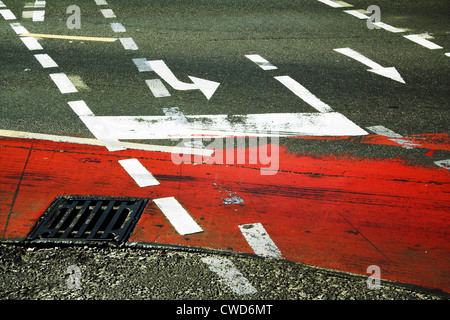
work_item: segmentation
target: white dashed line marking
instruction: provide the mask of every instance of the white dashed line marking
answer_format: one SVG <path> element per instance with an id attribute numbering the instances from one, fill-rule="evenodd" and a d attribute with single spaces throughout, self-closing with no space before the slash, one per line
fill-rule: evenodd
<path id="1" fill-rule="evenodd" d="M 264 70 L 273 70 L 278 69 L 277 67 L 273 65 L 268 61 L 259 55 L 257 54 L 254 54 L 250 55 L 246 55 L 246 57 L 252 61 Z"/>
<path id="2" fill-rule="evenodd" d="M 37 50 L 43 50 L 43 48 L 39 43 L 34 37 L 20 37 L 20 38 L 27 48 L 32 51 Z"/>
<path id="3" fill-rule="evenodd" d="M 45 11 L 43 10 L 34 10 L 36 11 L 32 11 L 32 20 L 35 22 L 40 22 L 44 21 L 45 17 Z"/>
<path id="4" fill-rule="evenodd" d="M 366 19 L 370 18 L 365 14 L 368 13 L 366 10 L 344 10 L 344 12 L 354 16 L 360 19 Z"/>
<path id="5" fill-rule="evenodd" d="M 288 76 L 280 76 L 274 78 L 284 85 L 296 95 L 314 108 L 320 112 L 333 112 L 333 110 L 330 106 L 323 102 L 314 95 L 308 90 L 292 78 Z"/>
<path id="6" fill-rule="evenodd" d="M 116 15 L 114 13 L 112 9 L 100 9 L 101 12 L 105 18 L 116 18 Z"/>
<path id="7" fill-rule="evenodd" d="M 6 9 L 2 9 L 1 8 L 0 13 L 6 21 L 7 20 L 14 20 L 16 19 L 15 15 L 10 11 L 12 10 Z"/>
<path id="8" fill-rule="evenodd" d="M 137 67 L 139 72 L 146 72 L 153 71 L 153 70 L 146 58 L 134 58 L 136 59 L 132 59 L 134 63 Z"/>
<path id="9" fill-rule="evenodd" d="M 155 186 L 160 184 L 146 168 L 140 163 L 138 159 L 127 159 L 125 160 L 120 160 L 118 161 L 120 164 L 140 187 L 144 187 Z"/>
<path id="10" fill-rule="evenodd" d="M 166 217 L 177 231 L 180 235 L 184 235 L 202 232 L 204 231 L 202 229 L 189 214 L 174 197 L 167 197 L 165 198 L 154 199 L 153 201 L 159 208 Z"/>
<path id="11" fill-rule="evenodd" d="M 0 3 L 0 8 L 6 7 L 6 6 L 1 0 Z"/>
<path id="12" fill-rule="evenodd" d="M 110 25 L 113 31 L 117 33 L 124 32 L 126 32 L 126 28 L 120 23 L 110 23 Z"/>
<path id="13" fill-rule="evenodd" d="M 71 93 L 78 92 L 76 88 L 71 81 L 67 76 L 65 73 L 53 73 L 55 74 L 50 74 L 50 76 L 61 92 L 62 93 Z"/>
<path id="14" fill-rule="evenodd" d="M 138 50 L 138 47 L 132 38 L 119 38 L 119 39 L 123 46 L 126 50 Z"/>
<path id="15" fill-rule="evenodd" d="M 440 49 L 444 48 L 426 39 L 425 38 L 423 35 L 417 34 L 413 34 L 415 35 L 409 35 L 403 36 L 406 38 L 429 49 L 433 50 Z"/>
<path id="16" fill-rule="evenodd" d="M 406 31 L 406 30 L 394 27 L 383 22 L 374 22 L 373 25 L 377 26 L 387 31 L 395 33 L 401 33 Z"/>
<path id="17" fill-rule="evenodd" d="M 75 113 L 79 116 L 94 116 L 94 115 L 90 109 L 83 100 L 78 100 L 80 101 L 72 101 L 68 102 L 69 105 Z"/>
<path id="18" fill-rule="evenodd" d="M 35 57 L 39 62 L 41 64 L 43 68 L 49 68 L 58 67 L 57 63 L 47 54 L 36 54 Z"/>
<path id="19" fill-rule="evenodd" d="M 317 0 L 320 2 L 330 6 L 331 7 L 336 8 L 347 7 L 351 7 L 354 6 L 343 1 L 339 1 L 323 0 Z"/>
<path id="20" fill-rule="evenodd" d="M 253 294 L 258 292 L 254 287 L 233 264 L 232 261 L 227 258 L 223 257 L 202 257 L 201 260 L 203 263 L 207 264 L 210 270 L 218 275 L 229 288 L 233 290 L 236 294 L 240 295 Z"/>
<path id="21" fill-rule="evenodd" d="M 249 224 L 239 225 L 239 228 L 250 246 L 257 255 L 265 257 L 279 259 L 283 257 L 280 251 L 268 234 L 261 223 L 255 223 L 253 224 Z"/>
<path id="22" fill-rule="evenodd" d="M 19 23 L 18 22 L 16 23 L 11 23 L 10 25 L 15 32 L 20 35 L 21 34 L 25 34 L 29 33 L 28 30 Z"/>
<path id="23" fill-rule="evenodd" d="M 95 0 L 96 4 L 99 5 L 107 5 L 109 4 L 105 1 L 107 0 Z"/>
<path id="24" fill-rule="evenodd" d="M 152 92 L 154 96 L 158 98 L 161 97 L 166 97 L 171 96 L 169 92 L 166 88 L 163 83 L 160 79 L 151 79 L 149 80 L 145 80 L 146 83 Z"/>

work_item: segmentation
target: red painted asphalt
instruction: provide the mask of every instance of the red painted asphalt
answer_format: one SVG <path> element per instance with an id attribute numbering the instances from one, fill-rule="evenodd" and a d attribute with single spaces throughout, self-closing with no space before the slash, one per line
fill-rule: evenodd
<path id="1" fill-rule="evenodd" d="M 169 153 L 129 150 L 110 152 L 104 147 L 36 140 L 0 138 L 0 239 L 19 239 L 26 236 L 39 217 L 56 196 L 65 194 L 142 197 L 150 198 L 175 197 L 205 232 L 185 236 L 179 235 L 159 209 L 150 201 L 129 241 L 201 247 L 249 253 L 253 252 L 240 231 L 239 224 L 261 223 L 286 259 L 311 265 L 365 275 L 368 266 L 377 265 L 381 268 L 381 278 L 450 292 L 449 271 L 450 240 L 448 236 L 450 218 L 449 185 L 449 169 L 412 165 L 397 159 L 360 159 L 350 156 L 295 155 L 280 149 L 279 172 L 273 175 L 260 175 L 259 165 L 174 164 Z M 136 157 L 161 184 L 157 186 L 140 188 L 117 161 Z M 449 150 L 448 135 L 421 135 L 415 137 L 430 156 L 434 150 Z M 383 136 L 368 136 L 361 138 L 343 138 L 359 143 L 396 144 Z M 241 197 L 245 202 L 237 204 L 226 204 L 223 199 L 235 195 Z"/>

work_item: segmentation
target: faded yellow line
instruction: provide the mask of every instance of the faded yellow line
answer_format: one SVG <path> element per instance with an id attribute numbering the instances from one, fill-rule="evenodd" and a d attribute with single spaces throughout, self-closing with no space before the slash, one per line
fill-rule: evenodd
<path id="1" fill-rule="evenodd" d="M 63 35 L 43 34 L 27 33 L 20 34 L 20 36 L 28 37 L 45 38 L 63 39 L 70 40 L 93 41 L 108 42 L 113 42 L 117 40 L 117 38 L 110 38 L 96 37 L 76 36 Z"/>

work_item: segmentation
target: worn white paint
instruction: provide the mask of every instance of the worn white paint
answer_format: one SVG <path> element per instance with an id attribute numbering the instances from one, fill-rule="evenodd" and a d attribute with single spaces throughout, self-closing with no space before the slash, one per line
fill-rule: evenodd
<path id="1" fill-rule="evenodd" d="M 446 169 L 450 170 L 450 159 L 445 159 L 447 160 L 443 160 L 435 161 L 434 163 L 439 166 L 445 169 Z"/>
<path id="2" fill-rule="evenodd" d="M 335 112 L 328 113 L 308 113 L 260 114 L 236 115 L 231 118 L 227 115 L 185 115 L 187 122 L 180 122 L 178 117 L 164 116 L 111 116 L 79 117 L 98 139 L 157 139 L 190 138 L 195 136 L 212 137 L 257 136 L 349 136 L 367 135 L 365 131 L 342 115 Z"/>
<path id="3" fill-rule="evenodd" d="M 211 271 L 217 274 L 221 278 L 222 282 L 226 284 L 233 292 L 239 295 L 244 295 L 257 293 L 256 289 L 249 281 L 235 266 L 232 261 L 225 257 L 215 256 L 206 256 L 201 258 L 201 261 L 207 265 Z"/>
<path id="4" fill-rule="evenodd" d="M 418 144 L 410 140 L 404 138 L 399 134 L 398 134 L 391 130 L 383 126 L 374 126 L 370 127 L 367 127 L 367 129 L 379 135 L 382 135 L 390 138 L 389 140 L 393 141 L 397 143 L 403 147 L 407 149 L 412 149 L 412 148 L 420 146 L 420 144 Z"/>
<path id="5" fill-rule="evenodd" d="M 145 80 L 146 83 L 155 97 L 159 98 L 162 97 L 166 97 L 170 96 L 170 94 L 160 79 L 148 79 L 150 80 Z"/>
<path id="6" fill-rule="evenodd" d="M 255 223 L 249 224 L 239 225 L 239 228 L 243 235 L 246 240 L 252 249 L 257 255 L 265 257 L 278 259 L 282 258 L 282 254 L 265 229 L 261 223 Z"/>
<path id="7" fill-rule="evenodd" d="M 146 58 L 134 58 L 136 59 L 132 59 L 133 63 L 137 66 L 139 72 L 148 72 L 153 71 L 153 70 L 148 62 Z"/>

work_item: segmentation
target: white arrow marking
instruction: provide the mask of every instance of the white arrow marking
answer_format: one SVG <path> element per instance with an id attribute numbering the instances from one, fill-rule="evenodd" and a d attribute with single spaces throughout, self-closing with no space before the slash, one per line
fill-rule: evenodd
<path id="1" fill-rule="evenodd" d="M 359 53 L 349 48 L 340 48 L 338 49 L 334 49 L 334 51 L 338 52 L 347 56 L 362 63 L 371 68 L 368 71 L 372 72 L 391 79 L 402 83 L 406 83 L 401 76 L 395 68 L 396 67 L 383 67 L 377 63 L 373 61 Z"/>
<path id="2" fill-rule="evenodd" d="M 171 70 L 167 66 L 164 61 L 160 60 L 153 60 L 148 62 L 153 70 L 154 71 L 171 86 L 176 90 L 200 90 L 206 97 L 209 100 L 212 96 L 220 84 L 220 83 L 204 79 L 194 77 L 190 76 L 189 77 L 193 83 L 186 83 L 178 80 Z"/>

